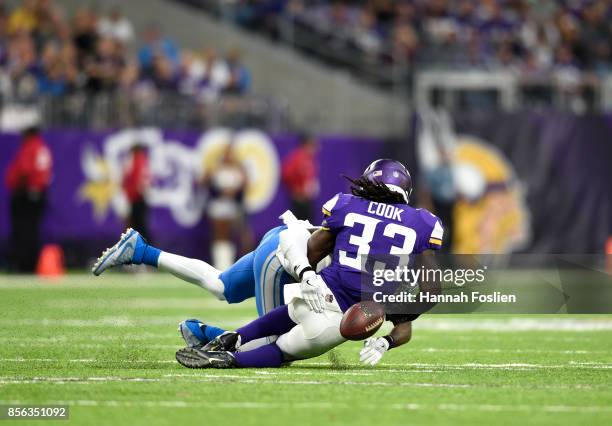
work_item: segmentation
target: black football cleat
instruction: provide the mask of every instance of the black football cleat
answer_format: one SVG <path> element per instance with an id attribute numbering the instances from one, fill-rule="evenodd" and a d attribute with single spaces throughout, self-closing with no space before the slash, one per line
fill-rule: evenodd
<path id="1" fill-rule="evenodd" d="M 220 369 L 233 368 L 237 366 L 234 356 L 230 352 L 224 351 L 205 351 L 194 348 L 187 347 L 176 351 L 176 360 L 182 365 L 188 368 L 216 368 Z"/>
<path id="2" fill-rule="evenodd" d="M 240 345 L 239 342 L 239 334 L 235 332 L 231 331 L 226 331 L 205 345 L 200 349 L 203 351 L 224 351 L 235 352 Z"/>

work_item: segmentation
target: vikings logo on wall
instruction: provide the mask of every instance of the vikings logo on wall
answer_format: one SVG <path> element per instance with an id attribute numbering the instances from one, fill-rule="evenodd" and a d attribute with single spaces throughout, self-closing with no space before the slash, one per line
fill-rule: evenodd
<path id="1" fill-rule="evenodd" d="M 521 247 L 527 242 L 529 230 L 529 216 L 522 189 L 515 176 L 513 168 L 498 149 L 475 138 L 467 136 L 458 137 L 454 158 L 456 162 L 455 179 L 459 193 L 467 194 L 456 201 L 453 216 L 455 240 L 454 253 L 509 253 Z"/>
<path id="2" fill-rule="evenodd" d="M 248 176 L 248 183 L 245 200 L 247 211 L 253 213 L 262 210 L 270 203 L 276 192 L 279 179 L 279 159 L 273 144 L 268 136 L 258 130 L 247 130 L 236 132 L 226 129 L 214 129 L 202 134 L 193 149 L 178 141 L 164 138 L 162 132 L 157 129 L 130 129 L 111 134 L 102 142 L 102 153 L 97 152 L 92 146 L 86 147 L 81 156 L 81 167 L 87 180 L 80 188 L 81 199 L 92 204 L 96 219 L 103 220 L 110 211 L 121 217 L 127 216 L 128 205 L 121 187 L 122 173 L 131 149 L 137 145 L 146 147 L 149 154 L 152 184 L 145 196 L 150 207 L 167 208 L 176 222 L 185 227 L 194 226 L 202 217 L 207 199 L 207 190 L 199 184 L 204 174 L 219 161 L 227 145 L 231 143 L 236 157 L 242 164 Z"/>
<path id="3" fill-rule="evenodd" d="M 428 111 L 420 114 L 417 152 L 420 165 L 433 198 L 446 204 L 452 204 L 453 252 L 462 254 L 495 253 L 501 254 L 513 252 L 526 244 L 529 236 L 529 216 L 523 191 L 512 165 L 496 147 L 474 137 L 455 134 L 450 116 L 443 111 Z"/>

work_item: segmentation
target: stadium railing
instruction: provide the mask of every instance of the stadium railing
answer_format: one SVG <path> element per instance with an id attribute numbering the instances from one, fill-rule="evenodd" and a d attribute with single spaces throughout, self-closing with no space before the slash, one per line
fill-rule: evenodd
<path id="1" fill-rule="evenodd" d="M 424 70 L 415 74 L 413 91 L 415 104 L 418 108 L 439 105 L 449 109 L 484 108 L 498 108 L 506 110 L 513 110 L 518 108 L 549 109 L 579 113 L 612 111 L 612 74 L 601 78 L 584 73 L 569 83 L 553 76 L 533 78 L 518 75 L 514 72 L 474 70 L 470 71 Z"/>
<path id="2" fill-rule="evenodd" d="M 233 128 L 254 127 L 264 128 L 273 131 L 281 131 L 290 128 L 288 108 L 284 100 L 252 95 L 245 96 L 223 95 L 213 100 L 201 101 L 189 96 L 171 92 L 157 93 L 143 99 L 121 92 L 105 92 L 94 94 L 83 91 L 59 96 L 44 95 L 32 96 L 27 99 L 14 96 L 2 96 L 1 103 L 2 129 L 8 130 L 21 127 L 20 120 L 28 121 L 33 117 L 44 127 L 63 127 L 103 129 L 136 126 L 154 126 L 168 129 L 179 128 L 199 129 L 215 126 L 224 126 Z"/>

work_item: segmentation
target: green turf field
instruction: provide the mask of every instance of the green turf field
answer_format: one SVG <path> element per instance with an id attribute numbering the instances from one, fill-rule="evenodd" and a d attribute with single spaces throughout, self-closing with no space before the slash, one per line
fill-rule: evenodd
<path id="1" fill-rule="evenodd" d="M 346 343 L 331 354 L 276 370 L 188 370 L 174 362 L 174 353 L 182 342 L 175 327 L 180 320 L 191 317 L 228 327 L 236 327 L 256 315 L 253 302 L 232 307 L 214 300 L 203 291 L 166 275 L 152 274 L 110 274 L 97 278 L 85 274 L 71 275 L 60 281 L 43 282 L 33 278 L 1 276 L 0 286 L 0 404 L 70 404 L 70 424 L 155 425 L 159 424 L 250 425 L 313 425 L 336 424 L 359 425 L 503 425 L 507 424 L 612 425 L 612 316 L 505 316 L 429 316 L 415 321 L 413 342 L 388 353 L 377 368 L 361 367 L 358 362 L 359 343 Z M 22 420 L 14 423 L 20 425 L 30 423 Z"/>

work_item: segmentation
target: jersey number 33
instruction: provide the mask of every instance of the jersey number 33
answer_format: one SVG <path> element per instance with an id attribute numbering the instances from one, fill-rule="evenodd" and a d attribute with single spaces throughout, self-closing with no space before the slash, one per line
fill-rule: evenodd
<path id="1" fill-rule="evenodd" d="M 361 225 L 363 229 L 360 234 L 351 234 L 348 240 L 349 244 L 356 247 L 356 251 L 339 250 L 339 263 L 348 267 L 359 270 L 363 270 L 366 263 L 361 261 L 370 254 L 374 238 L 386 238 L 394 242 L 398 240 L 397 236 L 401 236 L 402 245 L 391 245 L 389 249 L 388 253 L 374 253 L 379 255 L 383 255 L 387 254 L 397 256 L 399 260 L 399 267 L 407 266 L 408 262 L 408 256 L 413 252 L 417 237 L 415 230 L 396 223 L 388 223 L 375 218 L 352 212 L 345 216 L 344 226 L 356 229 L 355 225 Z"/>

